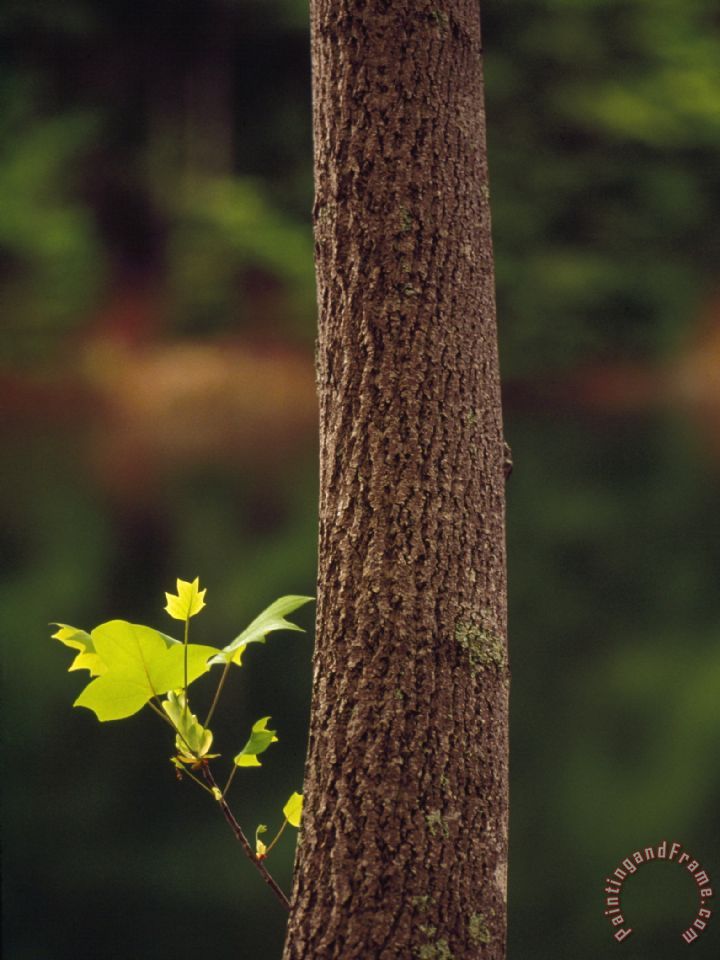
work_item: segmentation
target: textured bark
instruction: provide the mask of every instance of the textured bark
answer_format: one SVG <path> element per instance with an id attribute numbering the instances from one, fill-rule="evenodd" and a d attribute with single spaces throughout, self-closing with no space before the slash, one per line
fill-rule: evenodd
<path id="1" fill-rule="evenodd" d="M 319 308 L 318 377 L 321 424 L 321 483 L 317 638 L 305 802 L 285 960 L 400 958 L 455 960 L 505 957 L 507 833 L 507 667 L 504 527 L 504 468 L 485 143 L 478 0 L 311 0 L 316 198 L 314 214 Z"/>

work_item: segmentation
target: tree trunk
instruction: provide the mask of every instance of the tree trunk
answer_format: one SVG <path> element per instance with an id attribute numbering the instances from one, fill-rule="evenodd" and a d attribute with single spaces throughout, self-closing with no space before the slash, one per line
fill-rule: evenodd
<path id="1" fill-rule="evenodd" d="M 503 451 L 484 123 L 478 0 L 311 0 L 316 198 L 314 211 L 319 309 L 318 374 L 321 426 L 321 473 L 317 639 L 305 802 L 285 960 L 400 958 L 404 960 L 471 960 L 505 957 L 507 846 L 507 674 Z"/>

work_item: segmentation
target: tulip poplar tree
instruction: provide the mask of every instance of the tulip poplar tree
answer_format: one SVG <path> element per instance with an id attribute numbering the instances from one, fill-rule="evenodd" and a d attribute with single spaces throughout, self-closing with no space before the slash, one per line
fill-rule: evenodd
<path id="1" fill-rule="evenodd" d="M 504 528 L 505 456 L 501 414 L 483 97 L 479 0 L 311 0 L 315 196 L 314 220 L 319 317 L 320 491 L 318 620 L 304 804 L 284 960 L 412 960 L 498 960 L 506 955 L 508 673 Z"/>

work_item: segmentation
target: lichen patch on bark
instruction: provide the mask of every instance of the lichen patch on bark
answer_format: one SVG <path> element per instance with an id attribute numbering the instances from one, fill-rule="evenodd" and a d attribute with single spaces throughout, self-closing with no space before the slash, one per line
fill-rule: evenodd
<path id="1" fill-rule="evenodd" d="M 455 640 L 466 652 L 472 669 L 479 670 L 494 668 L 499 671 L 504 671 L 507 666 L 507 655 L 505 641 L 500 636 L 471 623 L 459 621 L 455 628 Z"/>

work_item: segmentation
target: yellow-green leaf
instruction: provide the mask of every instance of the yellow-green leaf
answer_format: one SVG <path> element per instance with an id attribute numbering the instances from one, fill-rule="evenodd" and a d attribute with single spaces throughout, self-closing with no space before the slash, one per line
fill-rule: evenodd
<path id="1" fill-rule="evenodd" d="M 151 628 L 118 620 L 99 625 L 90 635 L 96 652 L 106 668 L 106 672 L 92 681 L 81 693 L 74 704 L 93 710 L 101 721 L 120 719 L 136 713 L 152 698 L 184 686 L 184 649 L 182 644 L 168 643 L 164 636 Z M 209 670 L 208 659 L 218 651 L 208 646 L 189 644 L 187 648 L 188 684 Z"/>
<path id="2" fill-rule="evenodd" d="M 239 767 L 251 767 L 262 766 L 256 756 L 265 751 L 271 743 L 277 742 L 276 731 L 268 730 L 266 726 L 270 716 L 258 720 L 253 726 L 250 737 L 243 748 L 234 759 L 235 765 Z"/>
<path id="3" fill-rule="evenodd" d="M 256 755 L 248 754 L 244 755 L 239 753 L 234 760 L 236 766 L 241 767 L 259 767 L 262 765 Z"/>
<path id="4" fill-rule="evenodd" d="M 176 747 L 179 755 L 199 759 L 208 754 L 213 742 L 213 733 L 200 724 L 195 714 L 191 713 L 187 706 L 185 694 L 181 691 L 169 691 L 166 699 L 161 704 L 177 732 Z"/>
<path id="5" fill-rule="evenodd" d="M 175 595 L 165 592 L 167 603 L 164 609 L 176 620 L 186 621 L 201 611 L 205 605 L 204 597 L 207 589 L 199 590 L 199 577 L 190 583 L 179 579 L 175 582 L 177 586 L 177 594 Z"/>
<path id="6" fill-rule="evenodd" d="M 54 623 L 59 629 L 51 636 L 70 648 L 79 651 L 68 669 L 70 671 L 82 669 L 87 669 L 92 676 L 98 676 L 106 672 L 106 667 L 95 650 L 91 635 L 85 631 L 65 624 Z"/>
<path id="7" fill-rule="evenodd" d="M 291 826 L 298 828 L 301 820 L 303 799 L 301 794 L 294 792 L 285 805 L 283 809 L 284 816 Z"/>
<path id="8" fill-rule="evenodd" d="M 289 595 L 278 599 L 255 618 L 249 626 L 218 654 L 213 662 L 226 662 L 231 661 L 240 667 L 243 653 L 249 643 L 256 642 L 264 643 L 268 633 L 282 629 L 303 632 L 302 628 L 288 620 L 284 617 L 315 598 L 312 597 Z"/>

